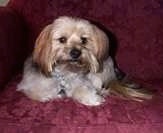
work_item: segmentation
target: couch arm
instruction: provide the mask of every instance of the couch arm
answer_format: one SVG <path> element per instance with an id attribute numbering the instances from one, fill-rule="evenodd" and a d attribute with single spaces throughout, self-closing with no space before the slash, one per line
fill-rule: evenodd
<path id="1" fill-rule="evenodd" d="M 27 41 L 27 31 L 25 27 L 25 23 L 24 22 L 18 14 L 11 9 L 7 7 L 0 7 L 0 91 L 2 88 L 11 78 L 19 69 L 22 65 L 27 52 L 26 53 Z"/>

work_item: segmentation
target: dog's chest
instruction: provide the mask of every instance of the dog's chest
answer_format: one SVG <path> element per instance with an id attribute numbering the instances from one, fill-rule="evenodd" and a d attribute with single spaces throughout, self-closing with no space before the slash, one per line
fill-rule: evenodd
<path id="1" fill-rule="evenodd" d="M 76 73 L 69 71 L 61 69 L 63 68 L 57 67 L 56 67 L 53 73 L 53 78 L 58 81 L 58 86 L 61 90 L 65 90 L 70 91 L 75 88 L 86 85 L 90 87 L 93 87 L 91 82 L 88 78 L 87 75 L 81 74 L 83 73 Z"/>
<path id="2" fill-rule="evenodd" d="M 113 63 L 111 58 L 107 58 L 109 59 L 105 62 L 104 61 L 104 66 L 102 72 L 98 73 L 91 73 L 91 72 L 87 74 L 73 72 L 68 70 L 64 69 L 64 67 L 58 66 L 58 67 L 56 66 L 53 72 L 53 78 L 58 82 L 58 86 L 59 90 L 66 90 L 70 92 L 72 90 L 76 88 L 85 86 L 86 87 L 92 89 L 97 89 L 99 90 L 106 86 L 109 82 L 110 81 L 116 78 L 114 71 Z"/>

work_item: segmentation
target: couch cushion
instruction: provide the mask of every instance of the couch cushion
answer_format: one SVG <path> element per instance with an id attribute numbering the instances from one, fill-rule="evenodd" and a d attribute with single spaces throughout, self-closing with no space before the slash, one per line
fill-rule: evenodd
<path id="1" fill-rule="evenodd" d="M 7 85 L 5 90 L 0 94 L 0 133 L 10 133 L 8 132 L 16 133 L 20 132 L 22 133 L 26 132 L 35 133 L 63 133 L 67 132 L 74 133 L 80 132 L 85 133 L 132 133 L 162 133 L 163 129 L 163 105 L 162 107 L 163 99 L 163 91 L 159 88 L 163 87 L 163 84 L 154 83 L 147 86 L 154 87 L 159 90 L 156 95 L 152 100 L 141 103 L 130 101 L 123 100 L 115 97 L 108 97 L 105 103 L 100 106 L 94 107 L 88 107 L 80 104 L 70 99 L 58 100 L 51 101 L 46 103 L 42 103 L 30 100 L 21 93 L 15 91 L 17 83 L 21 80 L 21 74 L 18 77 L 14 79 Z"/>
<path id="2" fill-rule="evenodd" d="M 122 70 L 133 77 L 144 79 L 146 80 L 161 79 L 163 80 L 163 38 L 162 36 L 163 32 L 163 2 L 160 0 L 148 0 L 148 2 L 145 0 L 138 0 L 134 1 L 126 0 L 107 0 L 103 1 L 99 0 L 91 0 L 87 1 L 79 0 L 48 0 L 44 1 L 36 0 L 11 0 L 8 6 L 13 8 L 23 15 L 26 21 L 29 26 L 30 34 L 30 43 L 31 51 L 33 47 L 35 39 L 44 26 L 52 22 L 57 16 L 63 15 L 76 16 L 92 20 L 104 25 L 108 29 L 117 37 L 117 41 L 119 45 L 116 58 L 119 65 Z"/>
<path id="3" fill-rule="evenodd" d="M 0 51 L 0 91 L 4 85 L 10 80 L 13 75 L 17 71 L 21 68 L 24 61 L 25 56 L 27 52 L 26 44 L 27 40 L 27 33 L 24 22 L 20 16 L 10 8 L 4 7 L 0 7 Z"/>

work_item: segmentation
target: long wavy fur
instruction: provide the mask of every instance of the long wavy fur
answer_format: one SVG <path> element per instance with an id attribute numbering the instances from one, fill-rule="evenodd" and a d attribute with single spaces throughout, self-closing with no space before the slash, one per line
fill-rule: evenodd
<path id="1" fill-rule="evenodd" d="M 147 89 L 142 87 L 137 84 L 133 83 L 135 82 L 130 81 L 120 80 L 122 81 L 114 80 L 110 82 L 108 88 L 109 88 L 109 92 L 112 94 L 120 96 L 120 97 L 132 100 L 141 102 L 145 100 L 149 100 L 152 99 L 153 95 L 152 92 Z"/>

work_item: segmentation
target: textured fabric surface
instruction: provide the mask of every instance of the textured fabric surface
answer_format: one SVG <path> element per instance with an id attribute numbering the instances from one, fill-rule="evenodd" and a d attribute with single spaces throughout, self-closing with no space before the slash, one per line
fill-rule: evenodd
<path id="1" fill-rule="evenodd" d="M 30 100 L 22 94 L 16 91 L 16 86 L 21 79 L 21 75 L 11 81 L 0 94 L 0 133 L 85 133 L 138 133 L 162 133 L 163 129 L 163 61 L 163 4 L 162 0 L 117 0 L 48 0 L 11 0 L 7 8 L 0 8 L 0 49 L 2 50 L 0 53 L 0 84 L 4 84 L 11 76 L 14 71 L 21 65 L 22 61 L 28 50 L 32 51 L 35 39 L 45 25 L 50 24 L 57 16 L 64 15 L 75 16 L 85 18 L 101 24 L 107 29 L 111 31 L 114 34 L 110 36 L 112 46 L 118 44 L 116 59 L 121 69 L 131 76 L 139 80 L 143 84 L 148 87 L 153 88 L 158 90 L 153 100 L 147 101 L 143 103 L 139 103 L 131 101 L 127 101 L 114 97 L 108 97 L 106 101 L 103 105 L 96 107 L 86 107 L 70 99 L 56 100 L 46 103 L 41 103 Z M 24 21 L 28 28 L 29 36 L 27 41 L 23 41 L 27 36 L 23 27 Z M 21 15 L 22 20 L 19 20 Z M 27 48 L 25 43 L 28 43 Z M 9 7 L 13 9 L 12 12 Z M 19 15 L 15 14 L 16 11 Z"/>
<path id="2" fill-rule="evenodd" d="M 19 76 L 11 82 L 6 86 L 5 91 L 0 94 L 0 132 L 3 133 L 58 133 L 120 133 L 157 133 L 162 133 L 163 129 L 163 105 L 162 107 L 163 99 L 163 93 L 161 92 L 154 97 L 153 100 L 142 103 L 135 102 L 122 100 L 115 97 L 108 97 L 105 103 L 100 106 L 96 107 L 88 107 L 80 104 L 70 99 L 59 100 L 55 100 L 47 103 L 42 103 L 30 100 L 21 93 L 15 91 L 17 83 L 21 80 L 21 76 Z M 158 89 L 163 87 L 163 84 L 158 85 L 153 85 Z"/>
<path id="3" fill-rule="evenodd" d="M 162 0 L 138 0 L 134 1 L 130 0 L 92 0 L 46 0 L 42 1 L 38 0 L 11 0 L 9 5 L 19 11 L 25 18 L 29 26 L 30 30 L 30 45 L 32 50 L 35 38 L 44 26 L 51 22 L 57 17 L 63 15 L 75 16 L 84 18 L 92 20 L 101 24 L 112 32 L 116 36 L 118 44 L 119 44 L 116 57 L 119 65 L 122 70 L 133 77 L 144 79 L 163 79 L 163 36 L 163 4 Z"/>
<path id="4" fill-rule="evenodd" d="M 23 57 L 25 56 L 25 46 L 26 40 L 25 42 L 26 35 L 25 31 L 24 24 L 18 15 L 12 10 L 8 8 L 4 8 L 0 7 L 0 51 L 1 49 L 0 56 L 0 91 L 6 82 L 7 83 L 16 71 L 16 70 L 20 69 L 20 65 L 21 66 L 24 59 Z"/>

